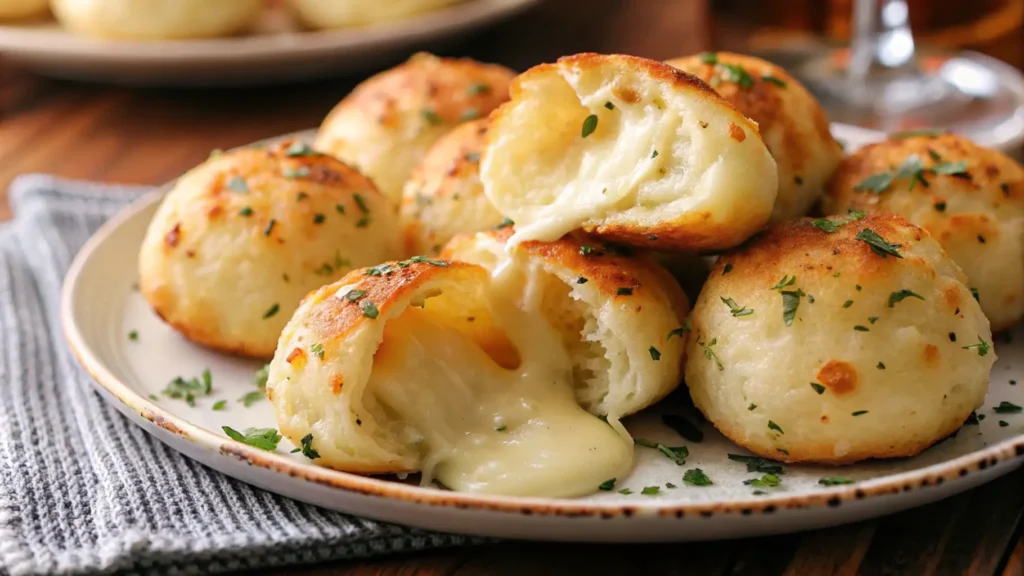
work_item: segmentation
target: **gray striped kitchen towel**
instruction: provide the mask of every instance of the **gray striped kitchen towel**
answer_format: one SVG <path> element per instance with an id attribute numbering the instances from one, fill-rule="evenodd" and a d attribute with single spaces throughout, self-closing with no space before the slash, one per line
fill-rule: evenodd
<path id="1" fill-rule="evenodd" d="M 292 501 L 236 481 L 176 453 L 121 416 L 94 391 L 88 375 L 77 364 L 65 345 L 59 322 L 59 294 L 63 277 L 78 249 L 104 221 L 145 190 L 140 187 L 109 186 L 61 180 L 37 174 L 18 178 L 10 188 L 14 222 L 0 224 L 0 575 L 123 573 L 158 574 L 197 574 L 315 562 L 467 543 L 476 539 L 431 533 L 352 517 Z"/>

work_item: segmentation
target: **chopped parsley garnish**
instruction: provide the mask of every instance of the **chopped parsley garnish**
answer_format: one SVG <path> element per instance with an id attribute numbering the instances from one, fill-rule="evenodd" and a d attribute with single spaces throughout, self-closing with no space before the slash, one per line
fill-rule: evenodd
<path id="1" fill-rule="evenodd" d="M 228 426 L 223 426 L 222 429 L 229 438 L 257 448 L 268 451 L 274 451 L 282 437 L 274 428 L 247 428 L 241 433 Z"/>
<path id="2" fill-rule="evenodd" d="M 656 347 L 652 346 L 648 349 L 651 357 L 653 361 L 659 361 L 661 357 L 661 353 L 660 352 Z"/>
<path id="3" fill-rule="evenodd" d="M 671 428 L 685 439 L 694 442 L 701 442 L 704 436 L 703 432 L 695 425 L 683 416 L 676 414 L 662 414 L 662 421 L 665 425 Z"/>
<path id="4" fill-rule="evenodd" d="M 776 431 L 780 434 L 784 434 L 784 432 L 781 427 L 771 420 L 769 420 L 768 423 L 768 428 L 771 430 Z"/>
<path id="5" fill-rule="evenodd" d="M 752 411 L 756 409 L 757 407 L 757 405 L 753 403 L 750 403 L 748 407 L 748 411 Z"/>
<path id="6" fill-rule="evenodd" d="M 232 190 L 241 193 L 247 193 L 250 191 L 247 183 L 245 179 L 240 175 L 236 175 L 230 179 L 227 183 L 227 187 Z"/>
<path id="7" fill-rule="evenodd" d="M 677 336 L 682 338 L 684 333 L 692 332 L 692 328 L 689 316 L 684 322 L 683 326 L 679 328 L 673 330 L 668 333 L 667 340 L 670 340 L 673 336 Z"/>
<path id="8" fill-rule="evenodd" d="M 709 360 L 714 359 L 717 366 L 720 371 L 724 371 L 724 366 L 719 358 L 712 348 L 717 342 L 717 338 L 713 338 L 710 342 L 706 343 L 698 339 L 698 345 L 702 347 L 704 351 L 704 357 Z"/>
<path id="9" fill-rule="evenodd" d="M 868 413 L 868 410 L 859 410 L 851 413 L 852 416 L 860 416 Z"/>
<path id="10" fill-rule="evenodd" d="M 356 227 L 361 228 L 365 228 L 370 224 L 371 220 L 369 216 L 365 215 L 359 219 L 356 224 Z"/>
<path id="11" fill-rule="evenodd" d="M 213 404 L 212 409 L 214 411 L 221 411 L 225 409 L 227 405 L 227 400 L 219 400 Z"/>
<path id="12" fill-rule="evenodd" d="M 480 152 L 474 153 L 467 153 L 464 157 L 465 160 L 472 163 L 478 163 L 480 159 Z"/>
<path id="13" fill-rule="evenodd" d="M 683 476 L 683 481 L 688 485 L 701 487 L 705 486 L 709 486 L 713 484 L 710 478 L 699 468 L 695 468 L 686 471 Z"/>
<path id="14" fill-rule="evenodd" d="M 583 121 L 582 127 L 581 134 L 583 138 L 587 138 L 590 135 L 596 130 L 598 123 L 598 119 L 597 115 L 591 114 Z"/>
<path id="15" fill-rule="evenodd" d="M 1004 414 L 1021 413 L 1024 409 L 1020 406 L 1007 401 L 1003 401 L 992 409 L 997 413 Z"/>
<path id="16" fill-rule="evenodd" d="M 593 246 L 587 244 L 583 244 L 579 249 L 579 254 L 584 256 L 588 256 L 592 254 L 594 250 Z"/>
<path id="17" fill-rule="evenodd" d="M 379 316 L 379 311 L 375 303 L 368 299 L 364 299 L 359 302 L 359 306 L 364 316 L 371 319 L 375 319 Z"/>
<path id="18" fill-rule="evenodd" d="M 801 297 L 805 295 L 802 290 L 793 291 L 782 291 L 781 293 L 783 301 L 783 319 L 786 326 L 790 326 L 794 320 L 798 309 Z"/>
<path id="19" fill-rule="evenodd" d="M 729 307 L 733 317 L 739 317 L 751 315 L 754 311 L 745 307 L 740 306 L 731 298 L 720 297 L 721 301 Z"/>
<path id="20" fill-rule="evenodd" d="M 991 348 L 991 344 L 984 341 L 979 337 L 979 342 L 971 345 L 964 346 L 961 348 L 967 350 L 972 349 L 976 349 L 979 356 L 986 356 Z"/>
<path id="21" fill-rule="evenodd" d="M 131 330 L 128 334 L 128 339 L 132 341 L 138 341 L 139 339 L 139 334 L 137 330 Z"/>
<path id="22" fill-rule="evenodd" d="M 761 478 L 744 480 L 744 484 L 758 488 L 772 488 L 777 487 L 781 484 L 781 480 L 777 475 L 768 473 L 770 474 L 764 474 Z"/>
<path id="23" fill-rule="evenodd" d="M 884 363 L 880 361 L 879 361 L 877 365 L 876 366 L 877 369 L 881 369 L 882 370 L 886 369 L 886 367 Z"/>
<path id="24" fill-rule="evenodd" d="M 507 217 L 494 227 L 495 230 L 499 230 L 504 228 L 509 227 L 514 225 L 514 221 L 510 218 Z"/>
<path id="25" fill-rule="evenodd" d="M 935 137 L 941 135 L 943 132 L 937 129 L 914 129 L 916 130 L 911 130 L 893 133 L 889 135 L 889 139 L 901 139 L 919 136 L 928 136 Z"/>
<path id="26" fill-rule="evenodd" d="M 245 207 L 244 207 L 239 211 L 239 215 L 244 216 L 251 216 L 253 213 L 252 207 L 247 206 Z"/>
<path id="27" fill-rule="evenodd" d="M 846 300 L 842 306 L 844 309 L 847 308 L 848 308 L 853 305 L 854 301 L 852 300 Z"/>
<path id="28" fill-rule="evenodd" d="M 314 149 L 304 142 L 296 141 L 286 150 L 286 156 L 292 157 L 311 156 L 320 155 Z"/>
<path id="29" fill-rule="evenodd" d="M 363 214 L 368 214 L 370 211 L 365 200 L 362 195 L 358 193 L 353 193 L 353 199 Z"/>
<path id="30" fill-rule="evenodd" d="M 723 276 L 727 274 L 733 270 L 733 264 L 731 263 L 726 263 L 723 269 L 722 274 Z"/>
<path id="31" fill-rule="evenodd" d="M 310 171 L 308 167 L 304 166 L 301 166 L 297 168 L 286 168 L 282 170 L 282 174 L 285 178 L 294 179 L 307 177 L 310 175 Z"/>
<path id="32" fill-rule="evenodd" d="M 856 235 L 855 239 L 866 243 L 874 253 L 884 258 L 890 255 L 900 258 L 902 257 L 897 250 L 900 246 L 899 244 L 891 244 L 879 235 L 869 228 L 865 228 Z"/>
<path id="33" fill-rule="evenodd" d="M 794 284 L 796 280 L 796 276 L 790 277 L 786 274 L 777 284 L 771 287 L 772 290 L 781 290 L 786 287 L 790 286 Z"/>
<path id="34" fill-rule="evenodd" d="M 599 490 L 605 491 L 609 491 L 613 490 L 617 479 L 613 478 L 602 483 L 598 486 Z"/>
<path id="35" fill-rule="evenodd" d="M 826 390 L 825 386 L 815 382 L 811 382 L 810 385 L 815 392 L 819 395 L 823 394 Z"/>
<path id="36" fill-rule="evenodd" d="M 353 289 L 346 293 L 343 298 L 351 302 L 353 302 L 361 298 L 366 295 L 367 291 L 365 290 L 359 290 Z"/>
<path id="37" fill-rule="evenodd" d="M 297 194 L 296 199 L 298 201 L 302 201 L 308 199 L 309 195 L 305 192 L 301 192 L 301 191 Z"/>
<path id="38" fill-rule="evenodd" d="M 641 446 L 658 450 L 678 465 L 685 465 L 685 460 L 689 455 L 688 448 L 685 446 L 670 447 L 661 443 L 638 437 L 634 439 L 634 443 Z"/>
<path id="39" fill-rule="evenodd" d="M 869 323 L 872 324 L 873 324 L 878 321 L 880 317 L 874 316 L 872 316 L 868 318 Z"/>
<path id="40" fill-rule="evenodd" d="M 265 388 L 269 377 L 270 364 L 268 362 L 259 370 L 254 373 L 253 380 L 257 387 L 261 388 Z"/>
<path id="41" fill-rule="evenodd" d="M 336 211 L 340 214 L 345 215 L 346 213 L 345 208 L 342 204 L 338 203 L 340 204 L 336 204 Z"/>
<path id="42" fill-rule="evenodd" d="M 856 325 L 852 328 L 856 331 L 865 332 L 871 331 L 866 326 L 860 325 Z"/>
<path id="43" fill-rule="evenodd" d="M 617 287 L 616 295 L 623 295 L 627 296 L 629 295 L 633 295 L 633 290 L 635 290 L 631 287 L 619 287 L 618 289 Z"/>
<path id="44" fill-rule="evenodd" d="M 980 297 L 978 289 L 974 287 L 970 287 L 970 291 L 972 295 L 972 296 L 976 301 L 980 303 Z"/>
<path id="45" fill-rule="evenodd" d="M 441 117 L 434 111 L 428 108 L 421 109 L 421 114 L 428 123 L 432 125 L 439 125 L 442 121 Z"/>
<path id="46" fill-rule="evenodd" d="M 783 465 L 779 462 L 755 456 L 751 456 L 729 453 L 727 455 L 729 460 L 740 462 L 746 464 L 747 472 L 757 472 L 771 474 L 775 475 L 784 473 Z"/>
<path id="47" fill-rule="evenodd" d="M 769 82 L 783 88 L 787 86 L 784 81 L 774 76 L 770 75 L 764 75 L 760 78 L 764 81 Z"/>
<path id="48" fill-rule="evenodd" d="M 960 161 L 956 162 L 943 162 L 933 165 L 930 170 L 936 174 L 953 175 L 963 174 L 967 172 L 967 165 L 966 161 Z"/>
<path id="49" fill-rule="evenodd" d="M 382 264 L 367 269 L 365 273 L 366 276 L 381 276 L 389 274 L 393 271 L 390 264 Z"/>
<path id="50" fill-rule="evenodd" d="M 262 400 L 266 398 L 265 392 L 257 390 L 257 391 L 248 392 L 237 400 L 238 402 L 242 403 L 245 407 L 249 407 L 253 404 Z"/>
<path id="51" fill-rule="evenodd" d="M 819 479 L 818 483 L 825 486 L 831 486 L 852 484 L 855 482 L 851 479 L 846 477 L 840 477 L 827 477 Z"/>
<path id="52" fill-rule="evenodd" d="M 910 154 L 897 169 L 894 179 L 910 179 L 908 190 L 912 190 L 919 181 L 924 187 L 928 187 L 928 183 L 924 178 L 924 174 L 925 170 L 921 158 L 915 154 Z"/>
<path id="53" fill-rule="evenodd" d="M 888 189 L 894 179 L 891 173 L 886 172 L 884 173 L 877 173 L 869 176 L 854 186 L 854 191 L 860 191 L 867 190 L 877 193 L 881 193 Z"/>
<path id="54" fill-rule="evenodd" d="M 609 110 L 614 110 L 615 108 L 614 104 L 612 102 L 608 101 L 604 104 L 604 107 Z"/>
<path id="55" fill-rule="evenodd" d="M 624 488 L 618 491 L 621 494 L 625 495 L 629 495 L 633 493 L 631 489 L 627 488 Z"/>
<path id="56" fill-rule="evenodd" d="M 268 223 L 263 232 L 264 237 L 269 237 L 276 225 L 276 219 L 271 218 Z"/>
<path id="57" fill-rule="evenodd" d="M 438 267 L 448 267 L 448 262 L 438 259 L 431 259 L 423 255 L 412 256 L 408 261 L 402 261 L 398 262 L 398 266 L 405 268 L 411 263 L 424 263 Z"/>
<path id="58" fill-rule="evenodd" d="M 855 221 L 864 219 L 867 215 L 863 212 L 852 208 L 848 210 L 848 216 L 840 218 L 820 218 L 810 221 L 812 225 L 827 233 L 836 233 L 842 226 Z"/>
<path id="59" fill-rule="evenodd" d="M 718 62 L 717 65 L 724 72 L 723 76 L 726 81 L 734 82 L 744 89 L 752 87 L 754 83 L 753 77 L 739 64 L 726 64 Z"/>
<path id="60" fill-rule="evenodd" d="M 655 495 L 659 493 L 660 487 L 658 486 L 647 486 L 642 489 L 641 494 L 646 495 Z"/>
<path id="61" fill-rule="evenodd" d="M 588 282 L 588 278 L 581 276 L 577 278 L 576 283 L 577 284 L 584 284 Z"/>
<path id="62" fill-rule="evenodd" d="M 665 485 L 666 487 L 670 489 L 674 489 L 678 487 L 675 484 L 668 482 Z"/>
<path id="63" fill-rule="evenodd" d="M 503 424 L 503 425 L 500 426 L 495 428 L 495 431 L 500 432 L 506 431 L 507 430 L 507 426 Z"/>
<path id="64" fill-rule="evenodd" d="M 474 107 L 470 107 L 463 110 L 460 115 L 459 120 L 462 121 L 467 121 L 475 119 L 479 117 L 480 113 L 478 109 Z"/>
<path id="65" fill-rule="evenodd" d="M 310 351 L 322 361 L 325 354 L 323 346 L 321 343 L 315 343 L 310 347 Z"/>
<path id="66" fill-rule="evenodd" d="M 934 205 L 934 209 L 940 212 L 944 212 L 946 210 L 947 204 L 946 202 L 939 202 Z"/>
<path id="67" fill-rule="evenodd" d="M 979 425 L 980 421 L 979 416 L 976 412 L 972 411 L 968 416 L 964 422 L 964 425 Z"/>
<path id="68" fill-rule="evenodd" d="M 705 64 L 709 64 L 713 65 L 718 63 L 717 53 L 713 52 L 704 52 L 699 55 L 700 61 Z"/>
<path id="69" fill-rule="evenodd" d="M 166 385 L 164 389 L 161 393 L 166 396 L 173 399 L 184 399 L 189 406 L 195 406 L 195 400 L 196 396 L 206 396 L 212 393 L 212 376 L 209 369 L 205 369 L 199 377 L 187 380 L 179 376 Z"/>
<path id="70" fill-rule="evenodd" d="M 317 213 L 315 214 L 314 215 L 314 224 L 322 224 L 325 220 L 325 215 L 322 213 Z"/>
<path id="71" fill-rule="evenodd" d="M 909 297 L 917 298 L 923 301 L 924 298 L 910 290 L 902 289 L 896 292 L 892 292 L 889 296 L 888 301 L 888 308 L 894 308 L 895 304 Z"/>
<path id="72" fill-rule="evenodd" d="M 301 438 L 300 443 L 301 447 L 294 450 L 291 452 L 301 451 L 303 455 L 310 459 L 316 459 L 321 457 L 316 450 L 312 448 L 313 435 L 310 433 Z"/>
<path id="73" fill-rule="evenodd" d="M 1005 427 L 1009 426 L 1009 423 L 1003 420 L 999 420 L 998 423 L 999 427 Z"/>
<path id="74" fill-rule="evenodd" d="M 263 319 L 268 319 L 272 317 L 277 314 L 280 308 L 279 304 L 275 303 L 262 315 Z"/>
<path id="75" fill-rule="evenodd" d="M 471 84 L 467 89 L 467 95 L 473 96 L 485 94 L 491 91 L 491 87 L 487 84 L 481 83 Z"/>

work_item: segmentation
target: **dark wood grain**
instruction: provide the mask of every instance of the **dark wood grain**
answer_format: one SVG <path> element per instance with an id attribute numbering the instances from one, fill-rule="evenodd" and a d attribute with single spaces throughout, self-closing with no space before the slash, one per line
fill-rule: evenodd
<path id="1" fill-rule="evenodd" d="M 1024 471 L 1018 471 L 986 486 L 928 506 L 876 520 L 800 534 L 705 543 L 646 545 L 601 545 L 516 542 L 283 569 L 272 572 L 275 576 L 451 576 L 536 574 L 768 575 L 946 574 L 1024 576 L 1024 533 L 1020 522 L 1024 504 Z M 279 87 L 175 90 L 131 89 L 41 79 L 17 70 L 0 60 L 0 221 L 10 218 L 5 189 L 17 174 L 43 171 L 65 177 L 128 183 L 159 184 L 205 159 L 211 149 L 230 147 L 277 134 L 316 126 L 325 114 L 355 83 L 355 79 L 334 79 Z M 621 52 L 665 59 L 706 49 L 712 36 L 704 0 L 548 0 L 533 11 L 447 48 L 441 53 L 478 57 L 519 69 L 566 54 L 583 51 Z M 1021 46 L 1022 35 L 992 51 L 1001 56 L 1017 54 L 1012 46 Z"/>

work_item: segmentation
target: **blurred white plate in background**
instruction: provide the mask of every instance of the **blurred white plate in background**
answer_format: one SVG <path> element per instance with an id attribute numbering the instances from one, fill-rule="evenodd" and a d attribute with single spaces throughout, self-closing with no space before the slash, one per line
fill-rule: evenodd
<path id="1" fill-rule="evenodd" d="M 400 57 L 405 52 L 427 48 L 515 14 L 539 0 L 473 0 L 409 19 L 360 28 L 301 32 L 282 12 L 269 12 L 260 32 L 242 36 L 193 40 L 137 41 L 98 40 L 72 34 L 53 22 L 0 26 L 0 51 L 8 60 L 45 75 L 95 81 L 155 85 L 214 85 L 283 82 L 366 69 Z"/>

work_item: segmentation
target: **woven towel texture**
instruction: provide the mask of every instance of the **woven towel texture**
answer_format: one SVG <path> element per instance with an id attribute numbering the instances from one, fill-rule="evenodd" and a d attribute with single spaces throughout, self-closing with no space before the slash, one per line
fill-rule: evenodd
<path id="1" fill-rule="evenodd" d="M 467 543 L 475 540 L 459 536 L 443 535 L 351 517 L 295 502 L 226 477 L 175 452 L 120 415 L 95 392 L 89 376 L 78 365 L 64 342 L 60 324 L 59 294 L 63 277 L 78 249 L 103 222 L 145 190 L 139 187 L 106 186 L 31 175 L 16 179 L 10 191 L 15 221 L 0 225 L 0 575 L 117 573 L 162 574 L 197 574 L 315 562 Z"/>

